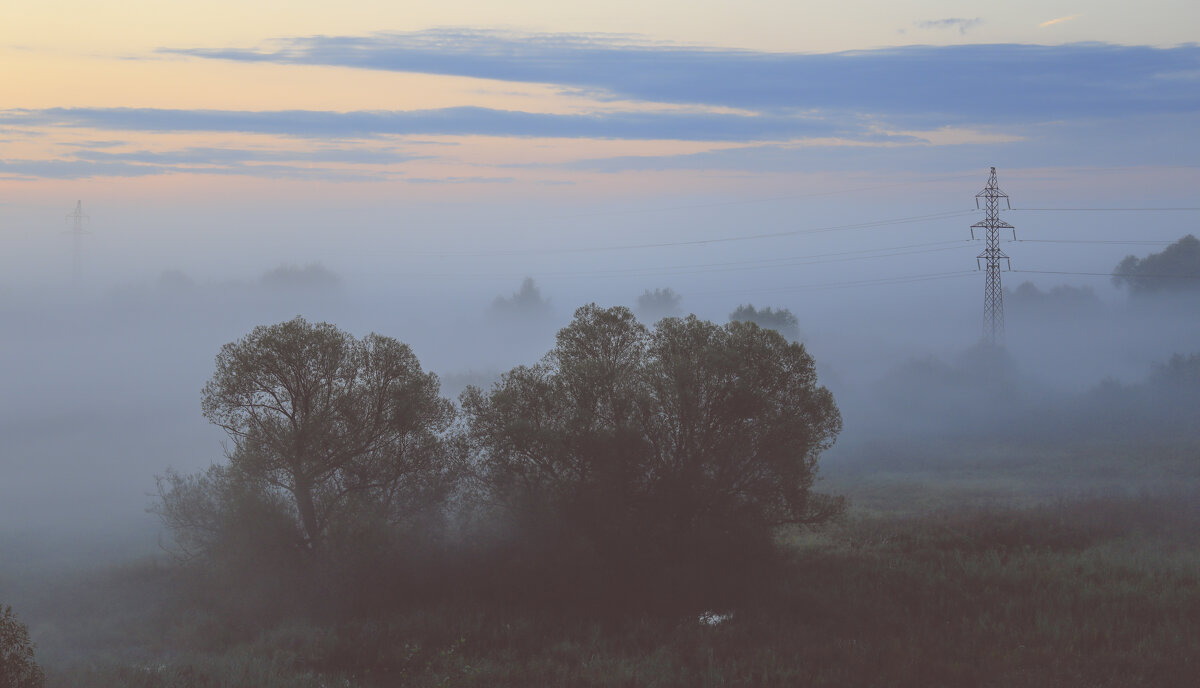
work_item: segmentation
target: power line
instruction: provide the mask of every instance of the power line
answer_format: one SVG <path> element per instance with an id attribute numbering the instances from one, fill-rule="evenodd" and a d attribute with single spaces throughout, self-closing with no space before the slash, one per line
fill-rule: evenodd
<path id="1" fill-rule="evenodd" d="M 1010 208 L 1015 212 L 1173 212 L 1200 211 L 1200 207 L 1143 207 L 1109 208 L 1066 207 L 1068 208 Z"/>
<path id="2" fill-rule="evenodd" d="M 772 288 L 695 292 L 691 294 L 698 296 L 707 296 L 750 293 L 772 293 L 804 290 L 809 289 L 826 289 L 865 286 L 886 286 L 945 279 L 977 274 L 978 270 L 966 270 L 938 273 L 934 273 L 842 282 L 809 284 Z"/>
<path id="3" fill-rule="evenodd" d="M 812 265 L 941 252 L 966 248 L 967 242 L 963 240 L 932 242 L 877 249 L 866 249 L 780 258 L 657 267 L 559 271 L 525 271 L 520 274 L 480 274 L 476 272 L 468 273 L 422 273 L 406 272 L 410 277 L 450 277 L 454 278 L 473 277 L 488 279 L 510 279 L 528 276 L 544 277 L 651 276 L 680 276 L 692 274 L 702 274 Z"/>
<path id="4" fill-rule="evenodd" d="M 1021 273 L 1052 274 L 1069 275 L 1115 277 L 1140 278 L 1169 278 L 1200 279 L 1200 274 L 1146 274 L 1124 273 L 1080 272 L 1070 271 L 1043 270 L 1013 270 L 1010 272 Z"/>
<path id="5" fill-rule="evenodd" d="M 631 214 L 653 212 L 667 212 L 677 210 L 699 209 L 735 205 L 740 205 L 787 200 L 795 200 L 818 197 L 915 185 L 928 183 L 927 180 L 917 181 L 892 183 L 802 194 L 794 194 L 783 196 L 689 204 L 651 208 L 601 211 L 560 216 L 559 219 L 570 219 L 623 214 Z M 943 178 L 948 181 L 966 179 L 967 175 L 954 175 Z"/>
<path id="6" fill-rule="evenodd" d="M 1176 242 L 1163 240 L 1076 240 L 1054 239 L 1017 239 L 1016 241 L 1020 243 L 1050 243 L 1073 244 L 1099 244 L 1122 245 L 1169 245 Z"/>
<path id="7" fill-rule="evenodd" d="M 587 247 L 455 252 L 428 252 L 421 255 L 434 255 L 450 257 L 478 257 L 525 255 L 541 255 L 600 252 L 706 245 L 836 232 L 849 231 L 946 219 L 972 215 L 974 211 L 952 211 L 858 223 L 809 228 L 803 228 L 750 235 L 664 242 Z"/>

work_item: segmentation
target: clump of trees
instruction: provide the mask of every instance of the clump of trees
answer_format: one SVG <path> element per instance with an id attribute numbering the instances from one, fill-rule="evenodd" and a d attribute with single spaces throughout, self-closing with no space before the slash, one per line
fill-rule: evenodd
<path id="1" fill-rule="evenodd" d="M 471 445 L 477 452 L 478 475 L 492 499 L 522 530 L 553 528 L 549 541 L 574 543 L 569 552 L 609 576 L 693 566 L 719 572 L 768 546 L 774 526 L 825 521 L 839 510 L 841 502 L 811 492 L 818 454 L 831 445 L 842 424 L 831 394 L 817 385 L 813 362 L 803 347 L 749 322 L 720 326 L 694 318 L 662 320 L 654 331 L 646 330 L 626 308 L 601 309 L 593 305 L 578 309 L 571 324 L 559 332 L 556 346 L 539 365 L 514 369 L 489 391 L 469 389 L 462 398 Z"/>
<path id="2" fill-rule="evenodd" d="M 670 288 L 657 288 L 652 291 L 647 289 L 637 298 L 636 311 L 637 316 L 649 322 L 654 322 L 667 317 L 677 317 L 683 314 L 681 305 L 683 297 Z"/>
<path id="3" fill-rule="evenodd" d="M 1046 314 L 1063 315 L 1097 309 L 1101 305 L 1098 296 L 1092 288 L 1085 286 L 1057 285 L 1043 291 L 1031 282 L 1025 281 L 1012 290 L 1005 289 L 1005 300 L 1027 310 Z"/>
<path id="4" fill-rule="evenodd" d="M 1127 286 L 1132 294 L 1141 295 L 1172 292 L 1200 292 L 1200 240 L 1189 234 L 1159 252 L 1140 259 L 1132 255 L 1127 256 L 1114 269 L 1113 283 L 1117 286 Z"/>
<path id="5" fill-rule="evenodd" d="M 35 648 L 30 638 L 27 626 L 17 619 L 10 606 L 0 606 L 0 688 L 41 688 L 45 681 L 44 672 L 35 660 L 34 653 Z"/>
<path id="6" fill-rule="evenodd" d="M 302 266 L 285 263 L 263 273 L 260 279 L 262 286 L 269 288 L 283 290 L 329 290 L 341 287 L 342 283 L 341 277 L 318 262 Z"/>
<path id="7" fill-rule="evenodd" d="M 325 571 L 324 587 L 361 580 L 365 568 L 377 585 L 396 588 L 393 566 L 412 564 L 412 533 L 440 536 L 441 547 L 420 549 L 420 556 L 440 561 L 427 579 L 433 586 L 472 580 L 488 585 L 564 586 L 574 595 L 663 582 L 655 594 L 671 594 L 684 579 L 719 588 L 772 554 L 775 529 L 781 525 L 820 523 L 839 513 L 842 501 L 812 491 L 819 456 L 836 438 L 842 422 L 831 394 L 817 383 L 813 360 L 802 346 L 748 321 L 718 325 L 695 318 L 667 318 L 648 330 L 625 308 L 581 307 L 539 364 L 514 368 L 489 389 L 467 387 L 459 409 L 440 396 L 437 376 L 424 372 L 408 347 L 380 334 L 357 339 L 331 325 L 298 319 L 260 328 L 220 349 L 214 376 L 203 390 L 203 411 L 229 435 L 228 462 L 191 477 L 169 472 L 160 482 L 158 512 L 173 532 L 181 553 L 201 562 L 242 562 L 260 568 L 268 561 L 287 577 L 310 568 Z M 447 527 L 450 512 L 456 515 L 453 545 Z"/>
<path id="8" fill-rule="evenodd" d="M 526 277 L 518 290 L 509 296 L 497 296 L 493 301 L 488 312 L 493 316 L 504 319 L 543 319 L 549 317 L 552 312 L 550 300 L 544 296 L 532 277 Z"/>
<path id="9" fill-rule="evenodd" d="M 783 308 L 774 310 L 770 307 L 757 310 L 753 304 L 739 305 L 730 315 L 729 313 L 729 321 L 746 322 L 752 322 L 765 329 L 770 329 L 778 332 L 790 341 L 799 341 L 801 337 L 799 327 L 799 320 L 789 309 Z"/>

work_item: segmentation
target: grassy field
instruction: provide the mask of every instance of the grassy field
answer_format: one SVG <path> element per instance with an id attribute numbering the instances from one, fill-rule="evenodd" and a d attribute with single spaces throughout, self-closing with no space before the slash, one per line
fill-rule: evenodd
<path id="1" fill-rule="evenodd" d="M 706 624 L 698 614 L 585 614 L 450 598 L 423 601 L 371 617 L 318 622 L 303 615 L 266 624 L 230 624 L 175 597 L 178 571 L 149 561 L 44 584 L 28 615 L 51 686 L 793 686 L 1113 686 L 1193 686 L 1200 668 L 1200 448 L 1083 446 L 1052 450 L 1014 445 L 984 448 L 948 445 L 865 447 L 837 454 L 827 463 L 820 489 L 850 496 L 852 506 L 844 520 L 817 530 L 784 533 L 787 561 L 755 580 L 736 603 L 708 610 L 726 617 Z"/>

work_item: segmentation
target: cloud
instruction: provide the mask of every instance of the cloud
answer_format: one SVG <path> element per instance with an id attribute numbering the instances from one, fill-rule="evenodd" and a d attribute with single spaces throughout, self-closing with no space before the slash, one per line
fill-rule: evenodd
<path id="1" fill-rule="evenodd" d="M 759 173 L 815 173 L 836 171 L 951 172 L 979 168 L 987 161 L 1002 167 L 1058 167 L 1148 165 L 1193 167 L 1200 156 L 1200 138 L 1191 134 L 1200 128 L 1200 115 L 1163 115 L 1133 122 L 1104 120 L 1089 122 L 1052 123 L 1028 127 L 1024 140 L 975 142 L 947 145 L 855 146 L 773 144 L 737 147 L 689 154 L 626 156 L 577 160 L 560 166 L 572 170 L 608 173 L 647 171 L 713 171 Z"/>
<path id="2" fill-rule="evenodd" d="M 487 183 L 491 184 L 500 183 L 502 184 L 516 182 L 515 178 L 509 177 L 484 177 L 480 176 L 462 177 L 453 176 L 442 178 L 405 178 L 402 181 L 412 184 L 466 184 Z"/>
<path id="3" fill-rule="evenodd" d="M 430 157 L 411 155 L 388 150 L 368 149 L 328 149 L 312 151 L 290 151 L 195 147 L 178 150 L 157 152 L 145 151 L 114 153 L 102 151 L 82 151 L 75 154 L 78 159 L 97 161 L 118 161 L 170 165 L 234 165 L 252 162 L 310 162 L 364 164 L 393 164 Z"/>
<path id="4" fill-rule="evenodd" d="M 126 163 L 109 163 L 74 160 L 0 160 L 0 178 L 26 178 L 75 179 L 107 176 L 126 177 L 136 177 L 160 174 L 166 171 L 160 168 Z"/>
<path id="5" fill-rule="evenodd" d="M 970 19 L 962 18 L 947 18 L 914 22 L 914 25 L 922 29 L 936 29 L 957 28 L 960 34 L 965 35 L 967 31 L 983 22 L 982 18 L 975 17 Z"/>
<path id="6" fill-rule="evenodd" d="M 578 138 L 650 140 L 741 141 L 785 140 L 804 137 L 866 134 L 865 122 L 835 121 L 793 114 L 750 115 L 696 112 L 615 112 L 565 115 L 488 109 L 477 107 L 456 107 L 432 110 L 331 112 L 306 110 L 284 111 L 179 110 L 139 108 L 64 108 L 0 111 L 0 122 L 108 130 L 236 132 L 322 138 L 362 139 L 388 135 L 476 135 L 510 137 Z"/>
<path id="7" fill-rule="evenodd" d="M 318 179 L 330 181 L 376 181 L 392 178 L 393 174 L 385 170 L 357 168 L 332 168 L 291 163 L 334 163 L 377 164 L 409 161 L 417 157 L 383 151 L 337 150 L 291 152 L 209 148 L 191 148 L 181 150 L 160 152 L 140 151 L 117 153 L 102 151 L 78 151 L 69 158 L 50 160 L 0 160 L 0 178 L 33 178 L 74 179 L 104 177 L 137 177 L 170 174 L 238 175 L 282 179 Z"/>
<path id="8" fill-rule="evenodd" d="M 1076 14 L 1074 15 L 1070 15 L 1049 20 L 1038 24 L 1039 28 L 1044 28 L 1061 23 L 1067 22 L 1083 16 L 1082 14 Z"/>
<path id="9" fill-rule="evenodd" d="M 419 32 L 291 38 L 268 50 L 165 49 L 161 52 L 213 59 L 305 65 L 324 65 L 550 84 L 627 100 L 729 107 L 762 112 L 792 111 L 869 114 L 933 126 L 955 123 L 1035 122 L 1077 117 L 1112 116 L 1200 110 L 1200 92 L 1185 85 L 1152 79 L 1158 73 L 1194 70 L 1200 65 L 1200 45 L 1160 48 L 1093 43 L 1052 46 L 999 44 L 993 45 L 913 46 L 823 54 L 777 53 L 657 44 L 620 36 L 577 34 L 522 34 L 502 32 L 443 29 Z M 1007 96 L 1003 98 L 977 97 L 982 87 Z"/>
<path id="10" fill-rule="evenodd" d="M 128 142 L 120 140 L 85 140 L 81 141 L 76 141 L 64 142 L 58 145 L 75 148 L 85 148 L 89 149 L 100 148 L 113 148 L 128 145 Z"/>

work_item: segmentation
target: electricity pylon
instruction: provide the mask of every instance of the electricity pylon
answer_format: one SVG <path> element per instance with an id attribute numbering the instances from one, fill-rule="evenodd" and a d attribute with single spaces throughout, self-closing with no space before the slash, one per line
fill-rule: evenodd
<path id="1" fill-rule="evenodd" d="M 990 167 L 990 174 L 986 187 L 976 195 L 977 208 L 980 208 L 980 198 L 984 199 L 985 219 L 971 226 L 972 240 L 975 236 L 974 229 L 979 228 L 984 230 L 985 249 L 977 258 L 977 268 L 982 266 L 981 261 L 986 263 L 986 273 L 984 299 L 983 338 L 986 343 L 994 347 L 1002 347 L 1004 343 L 1004 311 L 1000 269 L 1000 260 L 1006 261 L 1009 270 L 1011 270 L 1011 260 L 999 247 L 999 229 L 1012 229 L 1015 241 L 1015 228 L 999 218 L 999 200 L 1004 199 L 1008 209 L 1012 209 L 1009 198 L 998 186 L 996 167 Z"/>

